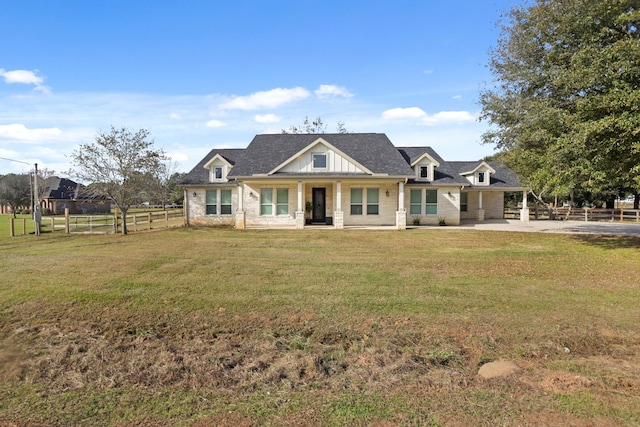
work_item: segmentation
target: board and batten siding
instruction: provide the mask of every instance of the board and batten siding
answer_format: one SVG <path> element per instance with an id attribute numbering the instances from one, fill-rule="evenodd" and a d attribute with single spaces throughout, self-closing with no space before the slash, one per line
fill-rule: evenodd
<path id="1" fill-rule="evenodd" d="M 293 160 L 282 169 L 279 171 L 289 173 L 309 173 L 318 172 L 319 170 L 313 168 L 313 161 L 312 163 L 313 154 L 326 154 L 327 158 L 327 167 L 323 169 L 323 171 L 333 173 L 361 173 L 364 171 L 349 160 L 332 150 L 328 149 L 322 145 L 318 145 L 315 149 L 310 150 L 301 155 L 300 157 Z"/>

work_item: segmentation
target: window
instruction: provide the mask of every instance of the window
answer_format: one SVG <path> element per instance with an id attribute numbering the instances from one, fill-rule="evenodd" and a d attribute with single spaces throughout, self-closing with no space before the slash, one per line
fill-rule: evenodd
<path id="1" fill-rule="evenodd" d="M 228 189 L 223 190 L 206 190 L 206 215 L 228 215 L 232 214 L 232 190 Z"/>
<path id="2" fill-rule="evenodd" d="M 273 215 L 273 189 L 261 189 L 261 204 L 260 215 Z"/>
<path id="3" fill-rule="evenodd" d="M 222 167 L 215 167 L 214 170 L 214 179 L 218 179 L 216 180 L 222 179 Z"/>
<path id="4" fill-rule="evenodd" d="M 276 215 L 286 215 L 289 213 L 288 206 L 288 189 L 276 189 Z"/>
<path id="5" fill-rule="evenodd" d="M 367 188 L 367 215 L 379 215 L 379 190 L 376 188 Z"/>
<path id="6" fill-rule="evenodd" d="M 232 194 L 231 190 L 220 190 L 220 213 L 223 215 L 228 215 L 232 214 L 232 198 L 231 194 Z"/>
<path id="7" fill-rule="evenodd" d="M 485 183 L 485 172 L 479 172 L 478 175 L 478 183 Z"/>
<path id="8" fill-rule="evenodd" d="M 428 179 L 429 175 L 429 167 L 427 166 L 421 166 L 420 169 L 420 178 L 424 179 Z"/>
<path id="9" fill-rule="evenodd" d="M 217 190 L 207 190 L 206 193 L 206 214 L 209 215 L 216 215 L 217 213 Z"/>
<path id="10" fill-rule="evenodd" d="M 422 190 L 417 189 L 412 189 L 410 192 L 410 214 L 415 215 L 419 215 L 423 212 L 421 210 L 422 200 Z"/>
<path id="11" fill-rule="evenodd" d="M 426 190 L 426 200 L 425 213 L 428 215 L 433 215 L 437 214 L 437 190 Z"/>
<path id="12" fill-rule="evenodd" d="M 468 206 L 468 193 L 466 192 L 461 192 L 460 195 L 460 211 L 463 212 L 467 212 Z"/>
<path id="13" fill-rule="evenodd" d="M 363 215 L 363 193 L 361 188 L 351 188 L 351 215 Z"/>
<path id="14" fill-rule="evenodd" d="M 313 168 L 322 169 L 326 168 L 327 166 L 327 158 L 326 154 L 314 154 L 312 155 L 313 163 Z"/>

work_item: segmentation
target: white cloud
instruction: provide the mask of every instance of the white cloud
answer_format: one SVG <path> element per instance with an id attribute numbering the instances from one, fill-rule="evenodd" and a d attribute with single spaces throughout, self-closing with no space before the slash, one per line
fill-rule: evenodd
<path id="1" fill-rule="evenodd" d="M 206 124 L 207 127 L 212 128 L 220 128 L 226 126 L 226 123 L 218 120 L 212 119 L 213 120 L 209 120 Z"/>
<path id="2" fill-rule="evenodd" d="M 427 114 L 421 109 L 417 107 L 410 107 L 408 108 L 396 108 L 384 111 L 382 114 L 383 119 L 388 120 L 409 119 L 425 117 Z"/>
<path id="3" fill-rule="evenodd" d="M 290 88 L 278 88 L 267 91 L 262 91 L 256 92 L 247 96 L 241 96 L 235 97 L 230 100 L 219 105 L 219 108 L 224 109 L 253 110 L 267 108 L 275 108 L 288 103 L 307 98 L 310 93 L 304 88 L 300 87 Z"/>
<path id="4" fill-rule="evenodd" d="M 178 120 L 182 119 L 182 114 L 178 112 L 174 112 L 170 114 L 169 117 L 174 120 Z"/>
<path id="5" fill-rule="evenodd" d="M 431 115 L 425 112 L 421 109 L 417 107 L 410 107 L 408 108 L 396 108 L 384 111 L 382 114 L 383 119 L 388 120 L 420 119 L 419 120 L 418 124 L 430 126 L 444 124 L 458 123 L 475 122 L 478 116 L 467 111 L 444 111 Z"/>
<path id="6" fill-rule="evenodd" d="M 316 96 L 320 99 L 334 98 L 338 97 L 349 98 L 355 96 L 349 92 L 347 88 L 341 86 L 329 85 L 324 84 L 319 86 L 315 91 Z"/>
<path id="7" fill-rule="evenodd" d="M 457 100 L 462 99 L 462 95 L 454 95 L 452 98 Z"/>
<path id="8" fill-rule="evenodd" d="M 280 121 L 281 119 L 282 118 L 274 114 L 265 114 L 263 115 L 256 115 L 254 116 L 254 120 L 259 123 L 275 123 Z"/>
<path id="9" fill-rule="evenodd" d="M 8 125 L 0 125 L 0 139 L 12 139 L 24 141 L 45 141 L 53 137 L 59 137 L 63 132 L 57 128 L 40 128 L 30 129 L 22 124 L 10 124 Z"/>
<path id="10" fill-rule="evenodd" d="M 477 120 L 477 116 L 469 112 L 465 111 L 442 111 L 444 112 L 439 112 L 433 115 L 427 115 L 422 119 L 422 123 L 426 125 L 433 125 L 455 123 L 475 122 Z"/>
<path id="11" fill-rule="evenodd" d="M 16 84 L 14 83 L 24 84 L 35 85 L 34 91 L 40 91 L 44 93 L 50 93 L 50 88 L 44 85 L 44 78 L 40 76 L 36 75 L 38 70 L 33 71 L 23 70 L 17 70 L 7 71 L 0 67 L 0 77 L 2 77 L 7 84 Z"/>

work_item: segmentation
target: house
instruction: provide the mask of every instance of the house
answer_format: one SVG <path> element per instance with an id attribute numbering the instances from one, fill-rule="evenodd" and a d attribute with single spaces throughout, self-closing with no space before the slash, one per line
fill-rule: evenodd
<path id="1" fill-rule="evenodd" d="M 103 196 L 93 195 L 83 185 L 69 179 L 52 176 L 45 179 L 43 186 L 43 192 L 40 201 L 41 207 L 54 215 L 64 214 L 67 207 L 70 214 L 103 213 L 110 213 L 111 208 L 109 200 Z"/>
<path id="2" fill-rule="evenodd" d="M 384 133 L 347 133 L 343 134 L 258 134 L 245 149 L 213 149 L 180 181 L 185 193 L 185 222 L 191 225 L 226 224 L 241 229 L 248 227 L 285 227 L 302 229 L 308 224 L 322 224 L 338 228 L 354 226 L 392 226 L 401 230 L 418 218 L 421 224 L 437 224 L 442 221 L 455 226 L 463 220 L 483 221 L 490 218 L 503 218 L 505 192 L 522 191 L 526 200 L 527 189 L 520 184 L 515 174 L 500 162 L 475 161 L 469 162 L 446 162 L 431 147 L 395 147 Z M 528 221 L 528 212 L 524 212 L 521 218 Z"/>

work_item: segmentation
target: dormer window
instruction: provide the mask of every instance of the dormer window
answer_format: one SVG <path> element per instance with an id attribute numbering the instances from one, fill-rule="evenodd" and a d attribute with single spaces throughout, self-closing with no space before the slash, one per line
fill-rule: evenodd
<path id="1" fill-rule="evenodd" d="M 485 182 L 485 172 L 478 172 L 478 184 L 484 184 Z"/>
<path id="2" fill-rule="evenodd" d="M 414 168 L 416 172 L 417 179 L 421 181 L 433 181 L 434 168 L 433 164 L 422 163 L 418 165 Z"/>
<path id="3" fill-rule="evenodd" d="M 214 178 L 215 180 L 219 180 L 222 179 L 223 169 L 222 167 L 215 167 L 214 170 Z"/>
<path id="4" fill-rule="evenodd" d="M 312 155 L 313 167 L 315 169 L 326 169 L 327 167 L 327 155 L 325 154 L 314 154 Z"/>

